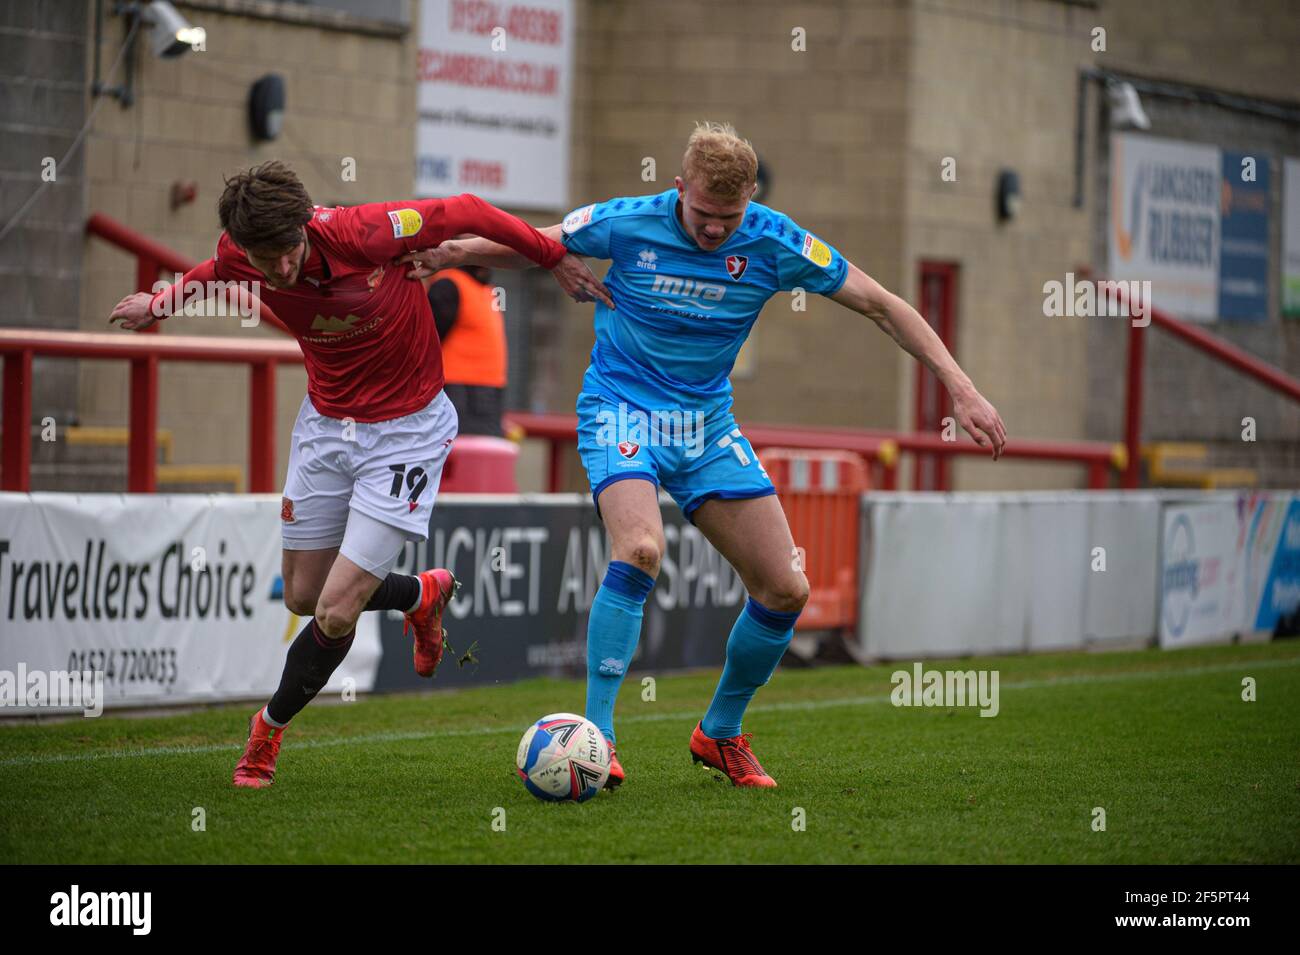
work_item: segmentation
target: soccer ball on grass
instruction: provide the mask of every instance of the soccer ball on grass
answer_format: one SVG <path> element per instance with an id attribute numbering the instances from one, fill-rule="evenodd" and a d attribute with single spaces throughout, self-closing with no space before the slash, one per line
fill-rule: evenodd
<path id="1" fill-rule="evenodd" d="M 516 761 L 517 773 L 530 793 L 542 800 L 583 802 L 597 794 L 608 778 L 610 763 L 609 746 L 600 730 L 584 717 L 569 713 L 557 713 L 543 717 L 527 729 L 519 744 Z"/>

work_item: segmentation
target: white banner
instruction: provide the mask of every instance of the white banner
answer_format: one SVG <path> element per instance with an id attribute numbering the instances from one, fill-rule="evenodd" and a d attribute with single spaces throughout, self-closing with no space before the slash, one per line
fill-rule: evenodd
<path id="1" fill-rule="evenodd" d="M 288 647 L 305 622 L 287 611 L 281 598 L 279 495 L 0 494 L 0 674 L 102 671 L 107 707 L 268 697 L 277 687 Z M 372 689 L 380 655 L 376 614 L 363 614 L 352 649 L 323 692 L 339 692 L 348 684 L 360 692 Z M 0 716 L 38 711 L 3 708 Z"/>
<path id="2" fill-rule="evenodd" d="M 1217 642 L 1241 629 L 1243 610 L 1239 563 L 1236 559 L 1238 525 L 1236 507 L 1231 501 L 1189 505 L 1171 505 L 1166 508 L 1162 520 L 1160 644 L 1169 647 Z"/>
<path id="3" fill-rule="evenodd" d="M 1081 492 L 1029 492 L 1025 493 L 871 493 L 863 498 L 863 552 L 858 641 L 852 649 L 862 661 L 1076 649 L 1153 637 L 1156 613 L 1160 500 L 1153 495 Z"/>
<path id="4" fill-rule="evenodd" d="M 1183 319 L 1213 320 L 1219 312 L 1221 152 L 1215 147 L 1131 134 L 1116 134 L 1111 137 L 1108 279 L 1151 281 L 1153 303 Z"/>
<path id="5" fill-rule="evenodd" d="M 573 17 L 571 0 L 528 0 L 527 4 L 492 0 L 421 0 L 417 62 L 417 195 L 442 196 L 472 192 L 500 206 L 524 209 L 568 210 Z"/>

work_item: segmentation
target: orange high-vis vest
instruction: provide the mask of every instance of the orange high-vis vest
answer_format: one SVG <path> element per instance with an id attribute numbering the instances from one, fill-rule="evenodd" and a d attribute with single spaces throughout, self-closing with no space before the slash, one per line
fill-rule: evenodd
<path id="1" fill-rule="evenodd" d="M 459 269 L 445 269 L 432 276 L 433 283 L 447 278 L 455 284 L 459 295 L 459 307 L 456 320 L 442 346 L 443 369 L 446 383 L 504 388 L 507 381 L 507 347 L 503 313 L 493 308 L 493 290 L 477 281 Z"/>

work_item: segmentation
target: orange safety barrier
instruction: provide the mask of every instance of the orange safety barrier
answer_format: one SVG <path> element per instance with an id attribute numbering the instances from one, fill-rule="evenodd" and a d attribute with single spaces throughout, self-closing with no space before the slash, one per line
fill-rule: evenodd
<path id="1" fill-rule="evenodd" d="M 794 538 L 797 556 L 810 584 L 810 597 L 797 623 L 797 629 L 834 629 L 854 627 L 857 619 L 860 495 L 871 487 L 866 462 L 857 454 L 841 451 L 814 451 L 777 447 L 760 450 L 759 457 L 777 489 Z"/>

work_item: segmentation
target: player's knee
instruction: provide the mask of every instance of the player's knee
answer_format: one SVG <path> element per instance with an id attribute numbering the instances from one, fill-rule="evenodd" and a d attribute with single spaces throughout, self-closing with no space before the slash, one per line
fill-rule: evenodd
<path id="1" fill-rule="evenodd" d="M 300 617 L 312 616 L 316 612 L 317 595 L 307 595 L 286 590 L 284 602 L 287 609 L 292 613 Z"/>
<path id="2" fill-rule="evenodd" d="M 618 558 L 631 564 L 652 577 L 657 576 L 662 556 L 662 546 L 651 536 L 647 536 L 636 539 L 627 545 L 623 555 Z"/>
<path id="3" fill-rule="evenodd" d="M 315 615 L 318 627 L 330 638 L 339 638 L 345 636 L 354 629 L 359 615 L 358 609 L 342 602 L 328 601 L 322 598 L 315 607 Z"/>
<path id="4" fill-rule="evenodd" d="M 804 574 L 800 573 L 775 582 L 769 587 L 765 589 L 763 594 L 756 598 L 767 609 L 782 613 L 800 613 L 808 601 L 810 593 L 809 582 Z"/>

